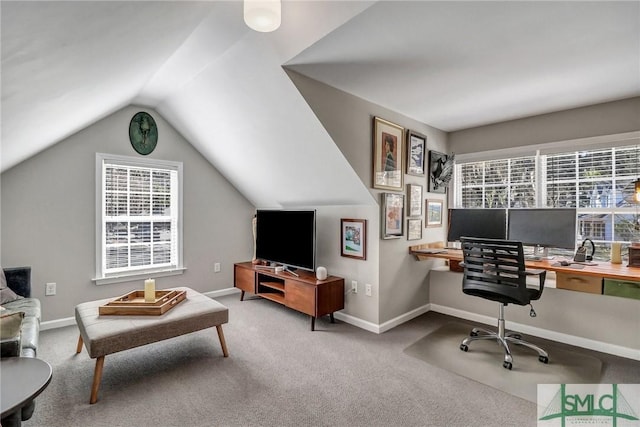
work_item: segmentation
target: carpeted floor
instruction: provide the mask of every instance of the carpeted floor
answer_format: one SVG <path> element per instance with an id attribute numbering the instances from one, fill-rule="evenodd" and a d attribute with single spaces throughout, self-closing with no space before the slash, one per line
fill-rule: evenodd
<path id="1" fill-rule="evenodd" d="M 311 426 L 423 426 L 470 427 L 536 426 L 536 404 L 410 356 L 403 350 L 440 327 L 458 319 L 435 313 L 427 313 L 382 334 L 374 334 L 338 321 L 332 325 L 327 317 L 317 320 L 315 332 L 309 331 L 309 317 L 266 300 L 251 298 L 240 303 L 238 294 L 217 299 L 229 308 L 230 320 L 223 328 L 231 357 L 224 358 L 214 328 L 106 356 L 98 403 L 88 404 L 95 361 L 84 352 L 75 354 L 78 335 L 76 326 L 41 331 L 38 356 L 53 365 L 53 377 L 49 386 L 37 399 L 35 415 L 24 427 L 82 427 Z M 621 382 L 640 383 L 640 362 L 584 351 L 603 361 L 601 381 L 608 383 Z M 455 346 L 453 354 L 461 353 Z"/>
<path id="2" fill-rule="evenodd" d="M 461 341 L 469 335 L 470 327 L 464 323 L 452 322 L 444 325 L 405 349 L 405 353 L 438 367 L 530 401 L 536 404 L 537 396 L 537 384 L 553 384 L 557 383 L 574 384 L 600 384 L 602 363 L 598 358 L 576 351 L 561 349 L 549 341 L 522 336 L 524 339 L 537 345 L 546 350 L 550 359 L 548 364 L 540 363 L 537 352 L 514 345 L 510 346 L 513 358 L 513 370 L 508 370 L 502 367 L 504 352 L 496 341 L 475 341 L 469 344 L 469 352 L 464 352 L 459 349 Z"/>

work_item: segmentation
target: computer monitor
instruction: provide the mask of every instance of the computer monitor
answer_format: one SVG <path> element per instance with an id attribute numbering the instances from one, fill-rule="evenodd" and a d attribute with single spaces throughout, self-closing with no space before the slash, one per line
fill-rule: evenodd
<path id="1" fill-rule="evenodd" d="M 455 242 L 459 241 L 461 237 L 469 237 L 499 239 L 506 239 L 506 209 L 479 209 L 481 208 L 463 209 L 449 209 L 449 226 L 447 238 L 448 242 Z"/>
<path id="2" fill-rule="evenodd" d="M 508 239 L 519 241 L 528 246 L 537 246 L 545 249 L 543 256 L 548 256 L 548 248 L 552 248 L 575 249 L 576 243 L 576 229 L 577 213 L 575 208 L 537 208 L 535 209 L 510 209 L 508 212 Z"/>

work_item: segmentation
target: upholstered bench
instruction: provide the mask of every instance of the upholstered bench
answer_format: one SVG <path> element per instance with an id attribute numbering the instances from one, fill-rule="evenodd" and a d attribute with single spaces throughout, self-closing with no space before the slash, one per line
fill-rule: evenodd
<path id="1" fill-rule="evenodd" d="M 106 355 L 156 342 L 212 327 L 216 327 L 224 357 L 229 357 L 221 325 L 228 322 L 228 308 L 218 302 L 189 288 L 181 287 L 171 289 L 187 291 L 186 299 L 165 313 L 159 316 L 151 315 L 140 316 L 134 315 L 99 315 L 98 308 L 114 299 L 108 299 L 81 303 L 75 307 L 75 317 L 80 333 L 76 353 L 80 353 L 84 344 L 91 358 L 96 358 L 96 362 L 90 400 L 91 405 L 96 402 L 104 361 Z"/>

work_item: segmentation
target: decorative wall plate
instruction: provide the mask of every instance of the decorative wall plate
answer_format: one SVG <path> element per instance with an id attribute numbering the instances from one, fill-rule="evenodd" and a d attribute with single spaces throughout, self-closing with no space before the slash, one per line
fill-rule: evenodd
<path id="1" fill-rule="evenodd" d="M 137 112 L 131 120 L 129 128 L 129 136 L 132 147 L 140 154 L 147 155 L 151 153 L 156 148 L 158 137 L 158 133 L 156 124 L 153 118 L 147 112 Z"/>

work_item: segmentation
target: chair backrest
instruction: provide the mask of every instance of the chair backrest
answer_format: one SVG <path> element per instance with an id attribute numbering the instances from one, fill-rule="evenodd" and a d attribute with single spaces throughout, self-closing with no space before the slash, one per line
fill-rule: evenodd
<path id="1" fill-rule="evenodd" d="M 461 237 L 464 262 L 463 293 L 507 304 L 512 303 L 520 305 L 530 304 L 531 292 L 527 291 L 524 255 L 522 242 L 502 240 Z"/>

